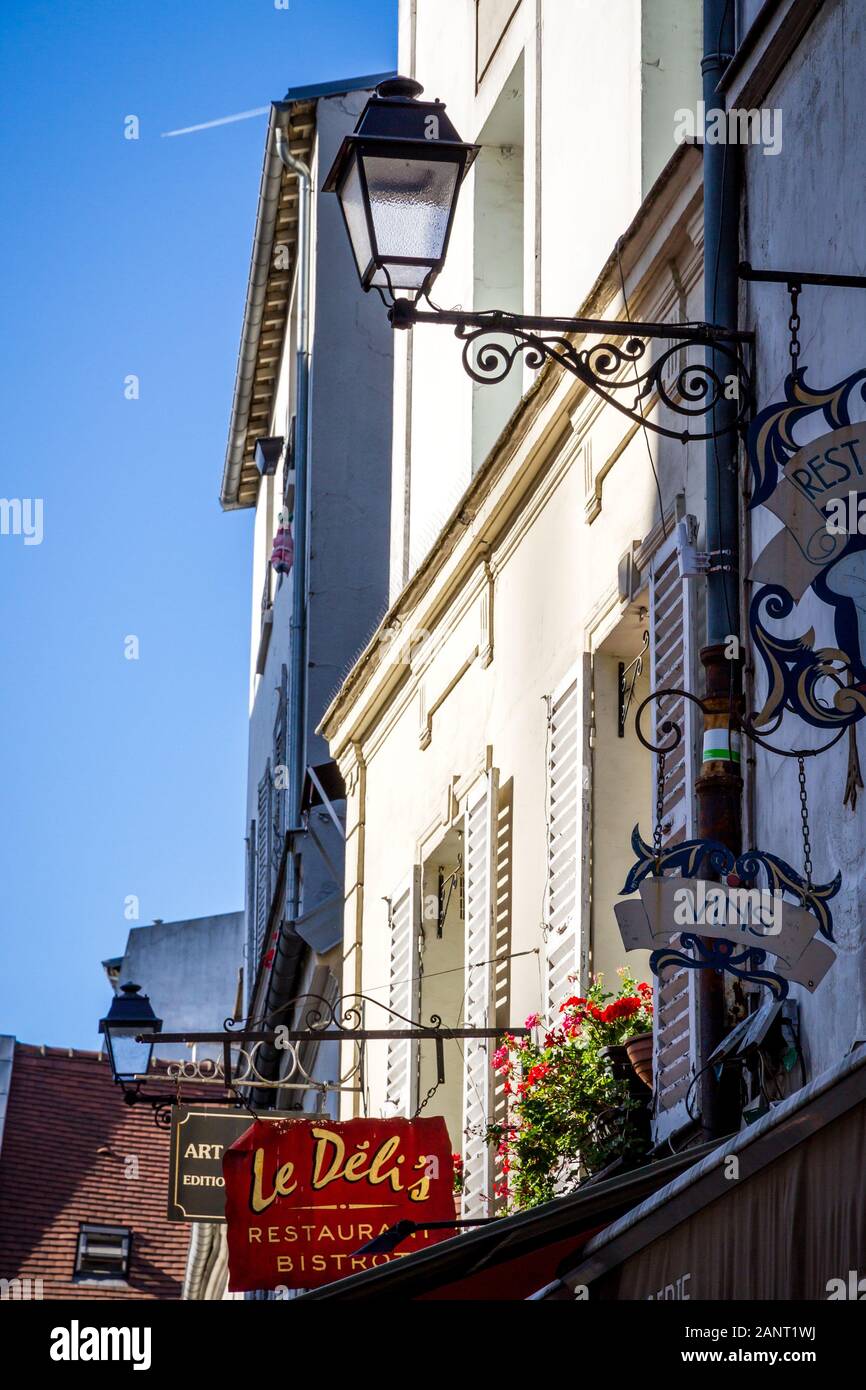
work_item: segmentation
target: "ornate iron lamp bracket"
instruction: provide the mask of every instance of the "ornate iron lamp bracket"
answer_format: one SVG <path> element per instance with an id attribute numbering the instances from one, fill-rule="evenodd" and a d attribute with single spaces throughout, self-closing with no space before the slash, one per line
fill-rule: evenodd
<path id="1" fill-rule="evenodd" d="M 753 388 L 749 352 L 755 334 L 704 323 L 664 323 L 526 316 L 496 310 L 474 313 L 436 308 L 418 308 L 420 302 L 397 297 L 388 309 L 393 328 L 408 329 L 418 324 L 438 324 L 452 327 L 463 344 L 463 368 L 478 384 L 495 384 L 504 380 L 517 363 L 536 370 L 553 360 L 619 412 L 657 434 L 684 442 L 714 438 L 746 426 L 752 414 Z M 652 419 L 650 413 L 656 403 L 676 415 L 711 425 L 697 432 Z M 724 428 L 714 429 L 714 408 L 724 399 L 735 399 L 737 407 L 735 421 Z M 585 347 L 574 340 L 598 336 L 602 339 Z M 704 354 L 686 358 L 689 347 L 704 348 Z M 649 351 L 654 339 L 663 344 L 657 353 Z"/>
<path id="2" fill-rule="evenodd" d="M 261 1026 L 261 1019 L 225 1020 L 223 1032 L 159 1033 L 160 1044 L 221 1047 L 222 1057 L 167 1062 L 165 1074 L 137 1077 L 135 1086 L 125 1089 L 124 1100 L 129 1104 L 151 1104 L 158 1124 L 170 1123 L 170 1106 L 178 1101 L 181 1084 L 197 1087 L 211 1085 L 230 1094 L 207 1102 L 219 1104 L 245 1103 L 242 1096 L 255 1090 L 339 1092 L 358 1091 L 365 1045 L 371 1041 L 433 1041 L 436 1053 L 437 1087 L 444 1081 L 444 1042 L 451 1040 L 493 1041 L 504 1036 L 527 1037 L 529 1028 L 505 1026 L 490 1028 L 450 1027 L 434 1014 L 426 1024 L 399 1014 L 377 1000 L 358 994 L 345 995 L 335 1001 L 316 994 L 304 994 L 289 1001 L 280 1009 L 294 1024 Z M 299 1051 L 303 1044 L 337 1041 L 355 1045 L 345 1069 L 336 1081 L 322 1081 L 308 1074 Z M 262 1074 L 257 1053 L 264 1044 L 287 1054 L 277 1081 Z M 407 1027 L 365 1027 L 365 1009 L 372 1006 Z M 177 1096 L 149 1094 L 145 1083 L 158 1080 L 176 1084 Z"/>

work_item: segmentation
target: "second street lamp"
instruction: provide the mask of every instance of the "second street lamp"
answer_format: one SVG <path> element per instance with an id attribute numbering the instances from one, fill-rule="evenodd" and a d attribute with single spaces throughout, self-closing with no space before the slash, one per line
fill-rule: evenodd
<path id="1" fill-rule="evenodd" d="M 413 80 L 398 77 L 382 83 L 369 99 L 352 134 L 345 138 L 323 186 L 339 199 L 363 291 L 376 289 L 386 303 L 393 328 L 410 329 L 419 324 L 449 325 L 463 342 L 463 364 L 473 381 L 486 385 L 503 380 L 517 362 L 534 370 L 554 360 L 621 413 L 655 433 L 680 440 L 708 439 L 743 427 L 750 418 L 753 392 L 746 350 L 754 335 L 705 323 L 671 324 L 520 315 L 496 310 L 476 313 L 435 308 L 428 295 L 446 257 L 461 184 L 480 149 L 461 140 L 442 103 L 419 100 L 423 89 Z M 705 421 L 710 426 L 700 433 L 653 416 L 656 403 L 676 416 Z M 736 406 L 719 425 L 713 417 L 717 404 L 734 399 Z M 606 339 L 578 346 L 573 335 Z M 647 350 L 651 340 L 661 340 L 657 351 Z M 690 345 L 701 349 L 689 359 L 686 354 Z"/>
<path id="2" fill-rule="evenodd" d="M 99 1032 L 105 1036 L 109 1060 L 115 1082 L 124 1086 L 136 1084 L 148 1073 L 155 1039 L 162 1027 L 162 1020 L 157 1017 L 147 995 L 140 994 L 140 986 L 128 983 L 121 987 L 121 993 L 115 996 L 107 1015 L 99 1024 Z"/>

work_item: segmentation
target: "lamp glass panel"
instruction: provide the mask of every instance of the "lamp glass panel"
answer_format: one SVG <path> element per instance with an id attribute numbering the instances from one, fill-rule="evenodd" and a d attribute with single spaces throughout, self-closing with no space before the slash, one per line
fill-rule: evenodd
<path id="1" fill-rule="evenodd" d="M 142 1027 L 140 1023 L 127 1028 L 111 1027 L 109 1035 L 110 1039 L 112 1061 L 115 1075 L 119 1077 L 129 1077 L 143 1074 L 147 1071 L 153 1046 L 153 1042 L 141 1043 L 135 1041 L 137 1035 L 142 1033 Z"/>
<path id="2" fill-rule="evenodd" d="M 339 190 L 339 196 L 346 221 L 359 275 L 362 279 L 370 263 L 372 255 L 362 188 L 356 156 L 353 156 Z"/>
<path id="3" fill-rule="evenodd" d="M 389 263 L 394 259 L 414 258 L 433 266 L 443 255 L 462 161 L 416 159 L 369 154 L 363 156 L 376 242 L 377 261 Z M 420 282 L 417 276 L 418 267 L 397 266 L 393 267 L 392 282 L 396 288 L 417 288 Z"/>
<path id="4" fill-rule="evenodd" d="M 427 264 L 419 265 L 401 265 L 388 262 L 386 268 L 377 269 L 373 275 L 370 282 L 372 286 L 385 289 L 416 290 L 421 290 L 430 274 L 431 267 Z"/>

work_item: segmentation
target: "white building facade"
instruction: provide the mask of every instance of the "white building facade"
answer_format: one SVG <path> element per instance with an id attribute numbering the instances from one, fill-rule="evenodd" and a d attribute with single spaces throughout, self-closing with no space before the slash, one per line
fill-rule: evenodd
<path id="1" fill-rule="evenodd" d="M 443 328 L 421 325 L 396 340 L 390 610 L 321 725 L 346 780 L 348 799 L 344 988 L 422 1022 L 437 1014 L 449 1026 L 506 1028 L 535 1013 L 552 1022 L 564 997 L 624 965 L 649 980 L 647 952 L 626 957 L 612 912 L 634 857 L 630 839 L 636 822 L 651 836 L 654 762 L 634 734 L 633 715 L 652 684 L 695 686 L 703 595 L 679 582 L 676 523 L 700 540 L 703 526 L 703 444 L 660 436 L 619 411 L 554 364 L 537 374 L 517 366 L 501 384 L 477 384 L 464 372 L 460 344 Z M 703 248 L 700 151 L 675 143 L 673 112 L 698 98 L 701 33 L 694 5 L 598 7 L 478 4 L 401 4 L 401 70 L 443 100 L 462 137 L 482 146 L 462 191 L 446 264 L 431 296 L 437 305 L 662 323 L 701 321 Z M 494 1166 L 483 1130 L 503 1114 L 504 1098 L 491 1070 L 493 1043 L 446 1043 L 446 1078 L 428 1102 L 444 1114 L 467 1175 L 463 1210 L 474 1217 L 491 1211 Z M 660 999 L 658 1141 L 690 1123 L 684 1100 L 694 1068 L 696 998 L 693 983 L 681 972 Z M 395 1043 L 369 1048 L 365 1094 L 344 1101 L 344 1113 L 414 1114 L 437 1083 L 433 1048 Z M 669 842 L 693 834 L 696 725 L 682 709 L 689 730 L 679 756 L 668 761 L 663 820 Z M 653 392 L 642 406 L 648 418 L 680 431 L 685 426 Z"/>
<path id="2" fill-rule="evenodd" d="M 460 345 L 445 328 L 421 324 L 395 341 L 390 609 L 321 724 L 348 793 L 343 986 L 405 1017 L 502 1030 L 537 1012 L 550 1023 L 564 994 L 625 964 L 650 979 L 647 953 L 626 953 L 612 912 L 634 861 L 633 827 L 652 842 L 659 762 L 634 734 L 633 715 L 644 696 L 664 686 L 702 695 L 707 583 L 684 552 L 710 552 L 708 446 L 675 438 L 680 372 L 704 359 L 684 346 L 641 402 L 646 422 L 622 414 L 567 371 L 514 369 L 494 386 L 466 375 Z M 461 194 L 446 264 L 431 294 L 436 306 L 621 320 L 672 325 L 704 322 L 706 285 L 701 106 L 702 7 L 696 3 L 596 5 L 458 0 L 446 7 L 418 0 L 400 5 L 400 70 L 444 102 L 462 137 L 482 147 Z M 759 265 L 859 274 L 862 270 L 854 189 L 844 170 L 863 118 L 833 54 L 859 52 L 861 17 L 850 3 L 737 5 L 718 101 L 758 112 L 758 128 L 728 150 L 739 202 L 739 255 Z M 842 884 L 832 898 L 835 960 L 822 981 L 791 985 L 781 1024 L 788 1057 L 739 1097 L 735 1123 L 745 1125 L 850 1052 L 863 1037 L 862 799 L 842 805 L 846 781 L 856 780 L 856 731 L 806 767 L 813 885 Z M 494 1169 L 483 1131 L 505 1113 L 487 1042 L 446 1043 L 446 1083 L 423 1046 L 400 1041 L 370 1049 L 364 1093 L 344 1099 L 343 1114 L 414 1114 L 425 1102 L 443 1112 L 466 1167 L 466 1214 L 491 1211 Z M 652 1138 L 657 1151 L 707 1132 L 700 1079 L 709 1071 L 708 972 L 668 967 L 656 980 Z M 805 877 L 797 761 L 743 740 L 743 848 L 765 850 Z M 654 711 L 657 743 L 663 718 L 677 721 L 684 738 L 666 759 L 658 829 L 666 849 L 699 837 L 708 763 L 720 762 L 695 702 L 682 697 Z M 745 651 L 745 713 L 762 710 L 767 677 L 748 634 L 753 565 L 779 525 L 756 506 L 745 447 L 727 449 L 740 478 L 740 607 L 729 615 L 733 654 Z M 758 406 L 781 399 L 789 367 L 786 287 L 742 280 L 734 328 L 754 336 L 753 381 Z M 824 392 L 860 367 L 848 288 L 816 288 L 802 360 Z M 831 609 L 813 594 L 772 632 L 796 640 L 818 619 L 817 646 L 841 646 Z M 755 980 L 725 978 L 722 1033 L 747 1019 L 770 998 Z M 860 561 L 849 556 L 834 573 L 841 625 L 859 633 Z M 814 748 L 825 738 L 788 707 L 781 747 Z M 831 427 L 833 404 L 796 438 L 799 447 Z M 859 689 L 857 651 L 840 679 Z M 749 1062 L 762 1078 L 767 1057 L 755 1043 Z M 691 112 L 696 135 L 676 143 Z M 803 220 L 804 180 L 815 219 Z M 764 107 L 772 140 L 759 140 Z M 727 551 L 701 562 L 724 567 Z"/>

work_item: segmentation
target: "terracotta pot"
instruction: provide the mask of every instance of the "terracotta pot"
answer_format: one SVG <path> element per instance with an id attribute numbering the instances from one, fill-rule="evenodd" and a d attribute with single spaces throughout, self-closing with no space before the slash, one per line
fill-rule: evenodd
<path id="1" fill-rule="evenodd" d="M 653 1083 L 653 1035 L 651 1031 L 631 1037 L 625 1044 L 625 1050 L 635 1073 L 646 1086 L 652 1089 Z"/>

